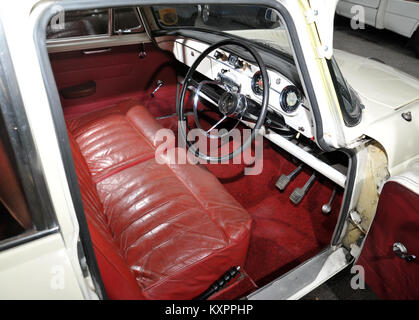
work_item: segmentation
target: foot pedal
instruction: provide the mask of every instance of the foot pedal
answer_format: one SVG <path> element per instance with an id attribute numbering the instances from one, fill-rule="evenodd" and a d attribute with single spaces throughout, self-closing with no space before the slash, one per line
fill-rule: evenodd
<path id="1" fill-rule="evenodd" d="M 313 173 L 309 179 L 302 188 L 296 188 L 292 193 L 290 196 L 290 200 L 295 204 L 298 205 L 302 200 L 314 182 L 316 178 L 316 173 Z"/>
<path id="2" fill-rule="evenodd" d="M 289 174 L 288 175 L 282 174 L 278 180 L 275 185 L 279 190 L 284 191 L 285 189 L 291 181 L 295 179 L 302 170 L 303 166 L 303 164 L 301 164 Z"/>

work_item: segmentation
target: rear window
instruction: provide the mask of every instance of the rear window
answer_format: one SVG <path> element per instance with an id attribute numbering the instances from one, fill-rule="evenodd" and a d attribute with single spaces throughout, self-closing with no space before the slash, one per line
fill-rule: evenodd
<path id="1" fill-rule="evenodd" d="M 47 40 L 100 36 L 118 34 L 125 34 L 143 32 L 143 30 L 137 11 L 136 7 L 123 7 L 111 9 L 101 9 L 79 10 L 60 12 L 53 17 L 47 27 Z"/>

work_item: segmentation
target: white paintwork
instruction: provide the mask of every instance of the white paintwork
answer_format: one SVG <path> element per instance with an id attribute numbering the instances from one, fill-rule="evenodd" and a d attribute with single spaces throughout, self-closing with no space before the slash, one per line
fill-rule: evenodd
<path id="1" fill-rule="evenodd" d="M 10 294 L 0 289 L 0 297 L 41 298 L 45 297 L 74 298 L 94 298 L 89 282 L 83 278 L 77 256 L 76 243 L 78 239 L 78 225 L 62 162 L 57 139 L 33 39 L 33 26 L 43 10 L 47 10 L 48 2 L 41 1 L 35 8 L 36 0 L 25 0 L 17 2 L 0 1 L 0 15 L 5 31 L 16 74 L 19 87 L 35 144 L 40 156 L 40 168 L 44 173 L 48 188 L 60 228 L 60 234 L 55 234 L 0 253 L 0 282 L 13 287 Z M 364 101 L 369 101 L 367 108 L 372 111 L 367 112 L 360 127 L 349 129 L 344 127 L 325 63 L 324 56 L 319 55 L 320 40 L 312 22 L 308 22 L 306 14 L 310 9 L 305 1 L 281 0 L 282 5 L 286 6 L 297 27 L 297 35 L 302 46 L 302 58 L 305 60 L 322 117 L 325 139 L 328 144 L 335 147 L 347 146 L 354 139 L 366 134 L 383 144 L 389 157 L 389 169 L 393 175 L 403 171 L 419 153 L 417 139 L 418 125 L 419 101 L 400 108 L 401 97 L 397 106 L 377 100 L 371 100 L 369 93 L 365 92 Z M 51 292 L 51 276 L 48 272 L 55 265 L 64 266 L 67 286 L 61 293 Z M 329 270 L 337 270 L 341 267 L 338 262 L 331 258 L 332 268 L 326 268 L 317 284 L 334 274 Z M 414 121 L 408 123 L 401 119 L 401 112 L 412 111 Z M 201 72 L 207 72 L 213 68 L 211 60 Z M 341 175 L 334 178 L 340 185 L 344 184 Z M 321 37 L 327 39 L 326 31 L 321 32 Z M 330 168 L 326 170 L 319 167 L 327 176 Z M 189 56 L 183 58 L 190 63 Z M 406 142 L 407 137 L 412 137 L 411 141 Z M 199 51 L 199 43 L 194 49 Z M 330 19 L 326 19 L 331 28 Z M 15 27 L 18 20 L 20 27 Z M 272 77 L 281 76 L 275 73 Z M 326 30 L 324 26 L 318 30 Z M 178 56 L 183 52 L 177 51 Z"/>
<path id="2" fill-rule="evenodd" d="M 407 166 L 405 171 L 399 175 L 395 176 L 388 180 L 389 181 L 393 181 L 398 183 L 402 185 L 408 189 L 419 195 L 419 158 L 416 159 L 411 161 Z"/>
<path id="3" fill-rule="evenodd" d="M 419 138 L 418 134 L 419 130 L 419 99 L 417 101 L 404 107 L 377 121 L 370 124 L 365 130 L 365 134 L 381 143 L 385 149 L 388 157 L 388 168 L 392 176 L 400 174 L 406 169 L 408 164 L 414 159 L 419 159 Z M 402 118 L 402 113 L 411 112 L 413 121 L 409 122 Z"/>
<path id="4" fill-rule="evenodd" d="M 361 124 L 353 128 L 347 128 L 347 140 L 355 140 L 365 135 L 374 138 L 384 146 L 390 158 L 389 167 L 390 172 L 400 172 L 405 166 L 404 162 L 419 154 L 417 139 L 410 127 L 418 125 L 419 117 L 413 117 L 413 122 L 404 127 L 407 131 L 397 136 L 391 132 L 400 132 L 405 121 L 400 117 L 400 112 L 395 116 L 395 112 L 410 103 L 419 99 L 419 80 L 394 68 L 373 60 L 338 50 L 335 50 L 335 57 L 346 80 L 359 94 L 362 102 L 365 106 Z M 276 90 L 271 90 L 270 99 L 270 107 L 283 115 L 287 124 L 309 137 L 313 134 L 311 116 L 306 108 L 299 107 L 298 113 L 290 116 L 284 113 L 279 106 L 278 92 L 280 92 L 285 85 L 276 86 L 274 79 L 280 77 L 283 84 L 289 84 L 285 78 L 276 72 L 269 70 L 270 84 Z M 180 38 L 162 37 L 159 41 L 163 42 L 166 49 L 171 48 L 179 60 L 190 66 L 200 53 L 209 46 L 196 40 Z M 254 95 L 250 88 L 250 79 L 253 73 L 249 70 L 242 72 L 232 70 L 231 76 L 238 83 L 242 84 L 242 93 L 250 95 L 254 100 L 261 101 L 258 97 Z M 210 78 L 214 79 L 221 68 L 229 68 L 229 66 L 213 59 L 208 58 L 199 71 Z M 411 145 L 403 141 L 406 134 L 412 136 Z M 343 183 L 341 179 L 335 176 L 326 174 L 334 181 L 341 181 L 337 184 Z M 283 36 L 281 47 L 286 48 Z M 268 35 L 269 39 L 273 41 L 273 35 Z M 298 157 L 295 149 L 291 153 Z M 395 131 L 387 130 L 390 125 Z M 190 56 L 192 51 L 196 53 L 194 57 Z M 314 168 L 323 173 L 325 170 Z M 305 131 L 298 130 L 302 126 Z M 310 166 L 312 161 L 306 161 Z"/>
<path id="5" fill-rule="evenodd" d="M 40 168 L 44 174 L 54 210 L 60 227 L 60 235 L 63 240 L 60 246 L 50 247 L 50 255 L 57 257 L 53 260 L 47 255 L 40 257 L 27 255 L 28 261 L 16 259 L 14 268 L 10 268 L 2 270 L 2 277 L 15 280 L 15 291 L 29 292 L 28 287 L 37 282 L 36 274 L 31 282 L 19 281 L 23 276 L 16 277 L 15 268 L 23 273 L 31 274 L 35 269 L 26 267 L 37 264 L 49 271 L 48 264 L 51 266 L 56 264 L 69 265 L 72 269 L 73 277 L 78 283 L 78 293 L 74 290 L 66 290 L 62 297 L 70 298 L 93 297 L 92 292 L 83 276 L 78 259 L 77 248 L 79 229 L 62 161 L 58 143 L 46 93 L 33 37 L 34 24 L 42 11 L 49 3 L 43 2 L 34 7 L 37 1 L 33 0 L 17 1 L 0 1 L 0 17 L 4 28 L 22 99 L 36 148 L 40 158 Z M 41 250 L 43 246 L 48 246 L 44 242 L 34 241 L 25 246 L 29 252 Z M 0 253 L 0 265 L 10 260 L 14 250 L 20 250 L 21 247 Z M 35 298 L 48 294 L 45 287 L 40 287 L 36 294 L 31 297 Z M 42 264 L 38 259 L 43 259 Z"/>
<path id="6" fill-rule="evenodd" d="M 78 278 L 78 274 L 74 271 L 73 266 L 60 234 L 56 233 L 0 253 L 0 299 L 81 299 L 86 298 L 80 289 Z"/>
<path id="7" fill-rule="evenodd" d="M 371 101 L 391 109 L 395 110 L 412 102 L 419 98 L 419 80 L 390 66 L 381 63 L 368 58 L 361 57 L 356 55 L 339 50 L 336 50 L 335 57 L 342 72 L 345 78 L 348 82 L 361 96 L 366 98 Z M 369 113 L 368 109 L 363 113 Z"/>
<path id="8" fill-rule="evenodd" d="M 294 113 L 285 113 L 280 106 L 280 94 L 285 87 L 293 84 L 287 78 L 273 70 L 268 70 L 268 76 L 270 80 L 270 94 L 269 105 L 271 109 L 284 116 L 285 122 L 290 126 L 304 135 L 309 138 L 313 138 L 313 122 L 310 113 L 307 100 L 305 99 L 306 106 L 300 105 Z M 225 75 L 237 83 L 241 85 L 241 93 L 248 96 L 252 99 L 261 103 L 261 97 L 254 94 L 251 88 L 251 80 L 254 74 L 260 69 L 255 65 L 248 62 L 249 67 L 245 70 L 239 69 L 235 69 L 226 62 L 214 59 L 212 52 L 208 57 L 204 59 L 198 67 L 198 71 L 202 74 L 211 79 L 216 79 L 222 69 L 231 70 Z M 190 39 L 178 38 L 171 38 L 165 37 L 161 39 L 157 39 L 157 42 L 164 42 L 164 46 L 168 46 L 168 42 L 172 40 L 173 44 L 169 46 L 177 59 L 181 62 L 189 66 L 197 59 L 201 52 L 208 48 L 208 45 L 198 41 Z M 224 50 L 217 50 L 223 52 L 227 55 L 231 54 Z M 281 83 L 276 83 L 278 79 Z"/>
<path id="9" fill-rule="evenodd" d="M 358 140 L 360 136 L 365 135 L 375 139 L 385 148 L 389 162 L 389 170 L 392 175 L 400 173 L 405 169 L 408 162 L 419 155 L 419 103 L 419 80 L 400 71 L 376 61 L 341 51 L 335 49 L 335 57 L 346 80 L 358 93 L 362 102 L 366 107 L 363 111 L 362 122 L 357 126 L 348 130 L 348 139 Z M 411 111 L 413 115 L 411 122 L 407 122 L 401 117 L 401 113 Z"/>
<path id="10" fill-rule="evenodd" d="M 351 8 L 355 5 L 360 5 L 364 7 L 365 13 L 365 23 L 380 29 L 387 29 L 409 38 L 412 36 L 417 29 L 419 24 L 419 2 L 412 0 L 370 0 L 366 1 L 354 0 L 340 0 L 337 9 L 337 13 L 343 16 L 350 18 L 354 16 L 355 12 L 351 12 Z"/>
<path id="11" fill-rule="evenodd" d="M 314 21 L 316 25 L 320 37 L 321 43 L 321 48 L 319 48 L 319 53 L 323 56 L 329 59 L 333 56 L 333 38 L 334 30 L 329 26 L 333 25 L 336 8 L 338 0 L 310 0 L 311 10 L 306 11 L 306 18 L 310 21 Z"/>
<path id="12" fill-rule="evenodd" d="M 389 170 L 392 175 L 400 173 L 405 169 L 408 162 L 419 155 L 419 103 L 419 80 L 407 74 L 376 61 L 341 51 L 335 49 L 335 57 L 346 80 L 358 93 L 364 106 L 362 123 L 353 129 L 353 138 L 359 137 L 361 133 L 373 138 L 382 144 L 386 151 L 389 162 Z M 413 114 L 412 121 L 408 122 L 402 118 L 401 113 L 409 111 Z"/>

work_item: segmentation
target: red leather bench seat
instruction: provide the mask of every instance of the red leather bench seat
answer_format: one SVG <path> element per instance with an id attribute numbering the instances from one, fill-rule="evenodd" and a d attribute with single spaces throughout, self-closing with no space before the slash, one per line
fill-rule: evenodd
<path id="1" fill-rule="evenodd" d="M 157 164 L 154 152 L 158 144 L 155 140 L 155 133 L 162 127 L 138 101 L 130 100 L 113 107 L 66 121 L 83 203 L 95 252 L 104 284 L 109 298 L 118 299 L 189 299 L 198 296 L 225 272 L 233 266 L 243 265 L 248 250 L 251 222 L 251 217 L 206 168 L 196 165 Z"/>

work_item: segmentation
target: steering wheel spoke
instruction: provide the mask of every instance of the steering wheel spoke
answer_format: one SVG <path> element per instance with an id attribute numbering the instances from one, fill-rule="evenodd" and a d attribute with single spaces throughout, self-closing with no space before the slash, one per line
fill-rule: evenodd
<path id="1" fill-rule="evenodd" d="M 180 98 L 179 119 L 184 119 L 184 109 L 186 90 L 189 89 L 194 92 L 193 99 L 193 114 L 195 124 L 207 138 L 214 139 L 219 139 L 228 137 L 239 124 L 247 112 L 248 105 L 246 96 L 240 93 L 240 89 L 231 91 L 227 84 L 223 83 L 223 79 L 211 80 L 205 80 L 198 83 L 192 79 L 193 74 L 201 62 L 213 51 L 223 46 L 234 45 L 241 47 L 250 52 L 257 63 L 265 86 L 262 103 L 259 115 L 249 137 L 243 142 L 241 146 L 232 152 L 226 155 L 216 156 L 210 156 L 199 151 L 194 146 L 187 138 L 186 126 L 179 121 L 180 131 L 190 151 L 200 158 L 212 162 L 217 162 L 233 158 L 251 145 L 257 133 L 264 123 L 268 108 L 269 94 L 269 81 L 267 71 L 263 61 L 258 53 L 248 42 L 229 39 L 217 43 L 204 50 L 191 66 L 185 78 L 184 85 L 182 88 Z M 204 130 L 200 123 L 198 106 L 199 98 L 203 98 L 216 106 L 221 117 L 210 129 Z M 228 117 L 237 120 L 233 128 L 220 135 L 213 135 L 212 131 L 218 128 Z M 224 89 L 224 93 L 220 96 L 211 94 L 211 90 L 206 92 L 203 88 L 208 85 L 208 86 L 215 85 Z"/>

